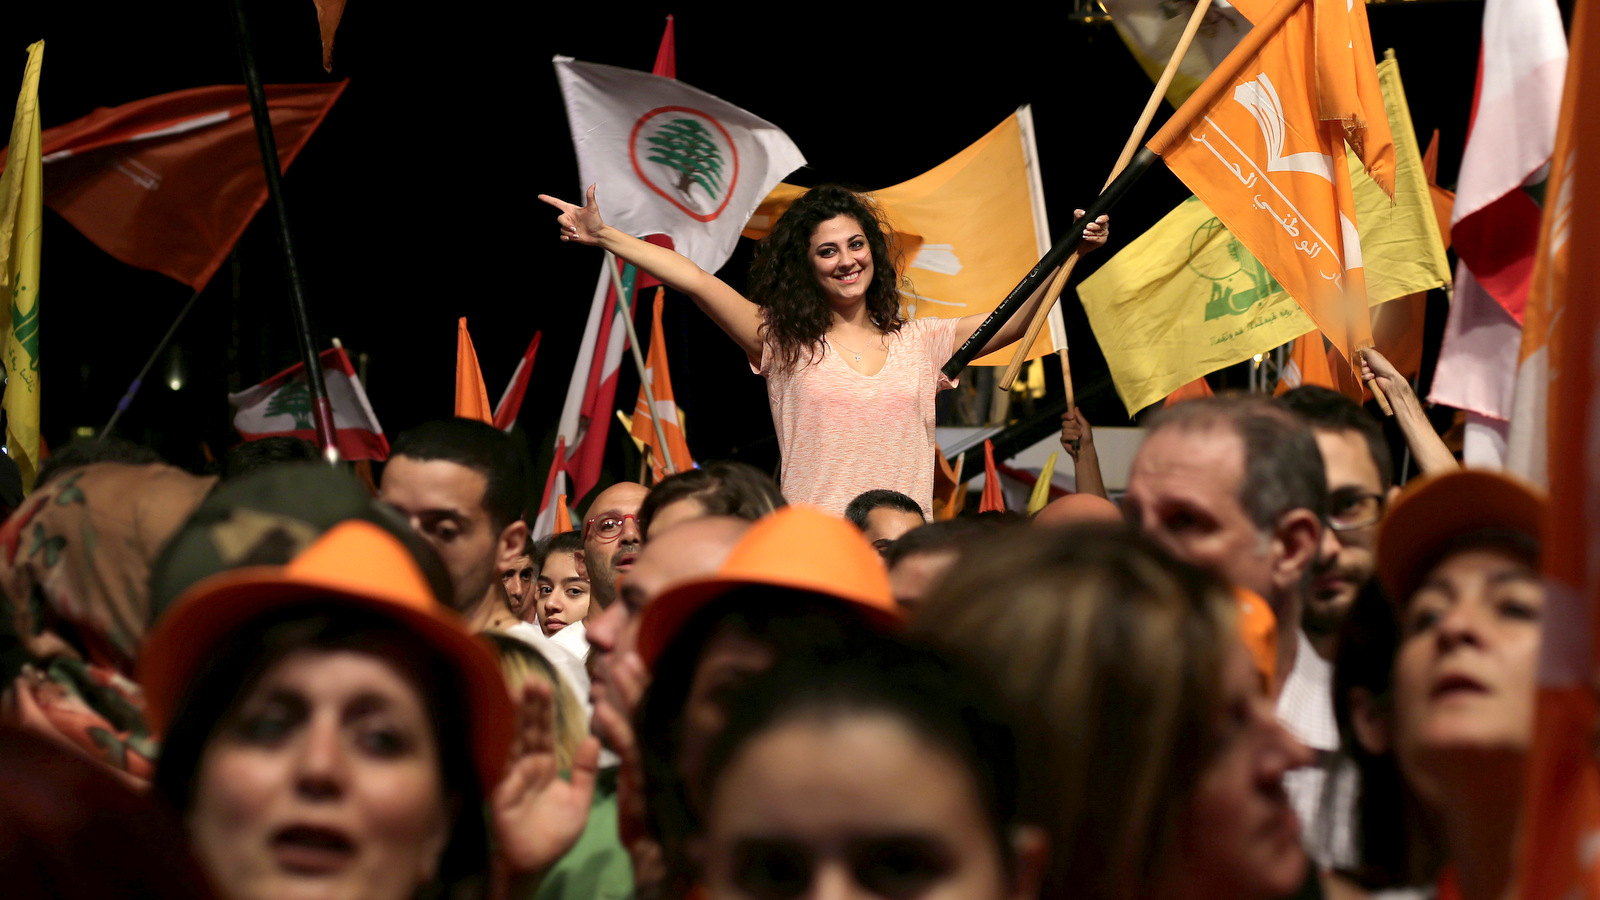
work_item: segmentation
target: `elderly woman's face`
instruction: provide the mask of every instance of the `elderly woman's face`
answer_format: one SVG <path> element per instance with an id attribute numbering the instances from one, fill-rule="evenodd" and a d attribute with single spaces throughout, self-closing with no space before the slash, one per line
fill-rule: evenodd
<path id="1" fill-rule="evenodd" d="M 307 650 L 287 655 L 258 681 L 233 716 L 218 726 L 202 754 L 193 804 L 187 821 L 197 855 L 221 895 L 232 900 L 279 898 L 407 898 L 434 876 L 448 838 L 450 818 L 433 730 L 420 692 L 394 663 L 369 653 Z"/>
<path id="2" fill-rule="evenodd" d="M 1538 574 L 1528 563 L 1498 550 L 1485 548 L 1457 552 L 1436 565 L 1404 607 L 1395 673 L 1396 752 L 1406 777 L 1425 795 L 1429 794 L 1428 773 L 1438 774 L 1447 758 L 1476 759 L 1487 753 L 1525 753 L 1531 741 L 1544 596 Z"/>

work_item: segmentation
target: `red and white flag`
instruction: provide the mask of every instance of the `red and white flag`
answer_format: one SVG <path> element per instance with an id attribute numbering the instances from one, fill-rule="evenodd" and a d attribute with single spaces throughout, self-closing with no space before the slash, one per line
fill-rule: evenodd
<path id="1" fill-rule="evenodd" d="M 1454 295 L 1429 400 L 1468 411 L 1467 462 L 1498 467 L 1504 459 L 1507 425 L 1514 407 L 1513 377 L 1518 361 L 1522 325 L 1533 268 L 1541 214 L 1539 195 L 1545 187 L 1555 142 L 1568 51 L 1560 13 L 1554 0 L 1489 0 L 1485 5 L 1477 92 L 1452 215 L 1451 238 L 1459 259 Z"/>
<path id="2" fill-rule="evenodd" d="M 568 514 L 563 501 L 565 497 L 566 473 L 564 469 L 565 453 L 565 439 L 559 435 L 538 512 L 530 530 L 531 536 L 537 540 L 570 529 L 570 518 L 566 523 L 566 528 L 558 528 L 559 516 Z"/>
<path id="3" fill-rule="evenodd" d="M 314 443 L 317 439 L 312 417 L 312 407 L 303 364 L 297 364 L 259 384 L 227 397 L 234 410 L 234 426 L 244 440 L 278 436 L 298 437 Z M 337 447 L 343 459 L 383 461 L 391 449 L 347 354 L 342 347 L 336 346 L 319 354 L 325 383 L 333 411 Z"/>
<path id="4" fill-rule="evenodd" d="M 504 392 L 496 405 L 493 416 L 494 426 L 508 432 L 512 429 L 519 415 L 541 339 L 541 332 L 536 332 L 523 356 L 519 361 Z"/>

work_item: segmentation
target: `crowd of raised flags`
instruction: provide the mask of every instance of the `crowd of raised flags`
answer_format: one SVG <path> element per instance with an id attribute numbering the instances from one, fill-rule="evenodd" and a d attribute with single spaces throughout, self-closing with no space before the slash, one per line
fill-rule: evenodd
<path id="1" fill-rule="evenodd" d="M 1551 595 L 1524 861 L 1525 897 L 1570 897 L 1600 824 L 1600 785 L 1589 739 L 1596 720 L 1591 680 L 1600 615 L 1600 305 L 1594 302 L 1591 245 L 1582 200 L 1600 195 L 1600 167 L 1585 166 L 1584 146 L 1600 142 L 1600 24 L 1580 0 L 1568 44 L 1555 3 L 1487 0 L 1475 109 L 1453 203 L 1436 181 L 1436 144 L 1421 154 L 1395 58 L 1375 61 L 1364 4 L 1322 0 L 1217 2 L 1166 96 L 1179 109 L 1147 143 L 1195 195 L 1119 251 L 1076 289 L 1127 409 L 1211 394 L 1206 374 L 1292 344 L 1277 387 L 1322 383 L 1359 399 L 1373 396 L 1356 376 L 1361 350 L 1375 346 L 1409 376 L 1418 373 L 1425 292 L 1451 287 L 1453 298 L 1430 399 L 1466 411 L 1466 463 L 1507 469 L 1552 493 L 1546 562 Z M 44 131 L 36 111 L 43 42 L 30 46 L 0 189 L 0 328 L 4 334 L 6 448 L 30 488 L 42 451 L 39 429 L 39 232 L 46 205 L 121 262 L 160 272 L 200 292 L 265 199 L 242 87 L 197 88 L 123 105 Z M 723 266 L 741 235 L 759 239 L 805 189 L 782 181 L 806 160 L 780 127 L 676 80 L 670 30 L 652 73 L 555 58 L 555 74 L 565 101 L 582 184 L 602 184 L 610 224 L 671 247 L 710 272 Z M 884 211 L 917 288 L 903 292 L 907 315 L 945 317 L 987 311 L 1051 243 L 1030 108 L 1024 107 L 943 164 L 916 178 L 869 193 Z M 554 440 L 554 458 L 531 531 L 537 537 L 571 530 L 569 503 L 600 484 L 636 300 L 654 285 L 648 353 L 627 430 L 647 453 L 650 481 L 695 468 L 671 380 L 659 284 L 610 258 L 602 265 Z M 302 366 L 229 396 L 241 438 L 313 435 Z M 348 355 L 338 345 L 321 355 L 344 459 L 382 461 L 390 448 Z M 525 396 L 541 336 L 536 333 L 497 405 L 492 406 L 464 318 L 459 321 L 454 414 L 510 430 Z M 267 89 L 285 169 L 345 89 L 345 82 Z M 1144 0 L 1106 2 L 1119 32 L 1153 76 L 1175 45 L 1178 20 Z M 955 467 L 942 457 L 935 518 L 952 517 L 965 500 Z M 992 443 L 984 441 L 983 513 L 1005 510 Z M 1029 356 L 1066 350 L 1058 313 Z M 123 212 L 134 205 L 175 224 L 156 235 Z M 705 185 L 694 206 L 662 187 L 675 177 Z M 343 4 L 321 3 L 326 54 Z M 1052 456 L 1028 506 L 1033 513 L 1048 500 Z M 1002 365 L 1011 354 L 997 353 L 977 364 Z"/>

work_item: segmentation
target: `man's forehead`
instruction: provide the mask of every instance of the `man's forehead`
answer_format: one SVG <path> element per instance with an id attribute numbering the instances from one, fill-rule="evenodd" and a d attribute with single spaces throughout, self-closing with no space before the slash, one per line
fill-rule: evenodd
<path id="1" fill-rule="evenodd" d="M 1230 429 L 1217 425 L 1208 427 L 1183 428 L 1173 427 L 1156 431 L 1145 440 L 1136 455 L 1130 476 L 1130 491 L 1143 484 L 1158 483 L 1171 486 L 1194 484 L 1208 485 L 1234 491 L 1245 469 L 1243 440 Z"/>
<path id="2" fill-rule="evenodd" d="M 380 499 L 410 512 L 431 509 L 455 508 L 463 511 L 482 510 L 488 483 L 485 474 L 461 464 L 442 459 L 422 460 L 396 455 L 385 465 L 380 487 Z"/>
<path id="3" fill-rule="evenodd" d="M 614 485 L 601 492 L 592 503 L 588 515 L 589 519 L 607 515 L 614 516 L 637 514 L 649 491 L 641 485 L 626 483 Z"/>
<path id="4" fill-rule="evenodd" d="M 1380 476 L 1365 436 L 1359 432 L 1351 429 L 1332 429 L 1314 428 L 1313 432 L 1324 466 L 1329 489 L 1334 490 L 1351 485 L 1366 488 L 1375 492 L 1381 489 Z"/>

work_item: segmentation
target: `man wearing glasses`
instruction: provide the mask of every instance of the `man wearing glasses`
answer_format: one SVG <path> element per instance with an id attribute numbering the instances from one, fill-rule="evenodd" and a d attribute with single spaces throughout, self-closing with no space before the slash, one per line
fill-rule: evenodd
<path id="1" fill-rule="evenodd" d="M 1392 455 L 1378 422 L 1359 405 L 1334 390 L 1308 385 L 1287 392 L 1278 399 L 1311 426 L 1324 466 L 1329 495 L 1327 521 L 1322 550 L 1303 609 L 1302 626 L 1317 655 L 1331 662 L 1338 629 L 1361 588 L 1374 576 L 1377 524 L 1394 492 Z"/>
<path id="2" fill-rule="evenodd" d="M 620 579 L 630 570 L 640 551 L 643 541 L 643 534 L 636 517 L 649 489 L 638 483 L 621 482 L 604 489 L 591 504 L 583 528 L 583 548 L 576 556 L 580 573 L 589 579 L 592 600 L 600 610 L 608 609 L 616 598 Z"/>

